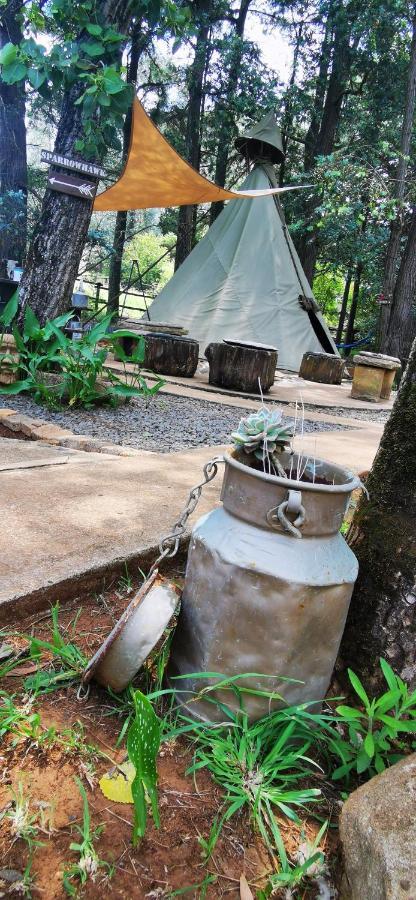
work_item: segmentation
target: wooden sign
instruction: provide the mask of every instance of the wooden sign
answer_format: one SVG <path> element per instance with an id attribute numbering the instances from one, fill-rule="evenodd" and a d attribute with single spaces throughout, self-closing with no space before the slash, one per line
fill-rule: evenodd
<path id="1" fill-rule="evenodd" d="M 93 200 L 97 189 L 97 181 L 70 175 L 63 173 L 59 173 L 55 171 L 51 171 L 48 176 L 48 187 L 53 190 L 69 194 L 89 200 Z"/>
<path id="2" fill-rule="evenodd" d="M 41 162 L 57 165 L 97 178 L 102 178 L 106 174 L 105 170 L 95 164 L 80 160 L 70 158 L 51 151 L 41 150 Z"/>

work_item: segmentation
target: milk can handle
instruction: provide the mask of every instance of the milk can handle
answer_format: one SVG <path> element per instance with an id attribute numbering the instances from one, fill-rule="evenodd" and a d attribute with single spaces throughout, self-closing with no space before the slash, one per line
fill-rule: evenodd
<path id="1" fill-rule="evenodd" d="M 269 510 L 266 517 L 268 524 L 275 528 L 277 527 L 276 518 L 284 530 L 289 533 L 298 538 L 303 538 L 299 528 L 305 523 L 305 510 L 302 504 L 302 495 L 300 491 L 293 490 L 289 490 L 286 500 L 282 501 L 278 506 Z M 293 523 L 288 519 L 287 514 L 296 516 Z"/>

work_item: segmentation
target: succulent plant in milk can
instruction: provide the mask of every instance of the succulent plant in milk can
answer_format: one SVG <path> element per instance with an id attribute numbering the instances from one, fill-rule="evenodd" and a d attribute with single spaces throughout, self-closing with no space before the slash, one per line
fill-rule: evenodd
<path id="1" fill-rule="evenodd" d="M 276 473 L 283 477 L 288 477 L 278 457 L 288 447 L 293 436 L 293 430 L 282 422 L 283 415 L 280 409 L 269 410 L 266 406 L 262 406 L 259 410 L 241 419 L 238 428 L 231 436 L 233 442 L 236 448 L 254 456 L 262 462 L 264 471 L 270 474 Z"/>

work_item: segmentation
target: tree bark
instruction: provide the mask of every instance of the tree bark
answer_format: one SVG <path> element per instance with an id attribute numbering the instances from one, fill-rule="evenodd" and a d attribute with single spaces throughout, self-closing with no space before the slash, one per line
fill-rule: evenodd
<path id="1" fill-rule="evenodd" d="M 359 262 L 356 269 L 354 280 L 353 292 L 347 326 L 345 342 L 347 345 L 353 343 L 354 339 L 354 331 L 355 319 L 358 305 L 361 281 L 363 270 L 363 264 Z"/>
<path id="2" fill-rule="evenodd" d="M 42 323 L 60 314 L 68 308 L 87 235 L 92 209 L 92 203 L 84 199 L 47 189 L 44 196 L 41 212 L 28 252 L 27 261 L 19 292 L 20 299 L 19 322 L 22 322 L 25 306 L 29 305 Z M 83 136 L 82 109 L 74 103 L 84 91 L 83 82 L 77 82 L 64 94 L 57 134 L 54 148 L 56 152 L 76 158 L 79 154 L 74 150 L 75 142 Z M 113 25 L 123 32 L 128 28 L 131 17 L 129 0 L 104 0 L 100 11 L 105 22 Z"/>
<path id="3" fill-rule="evenodd" d="M 393 295 L 389 331 L 385 347 L 385 353 L 399 357 L 405 363 L 409 354 L 411 345 L 416 334 L 416 307 L 415 303 L 416 281 L 416 207 L 413 211 L 411 225 L 406 245 L 400 266 Z"/>
<path id="4" fill-rule="evenodd" d="M 22 264 L 25 258 L 27 233 L 27 166 L 25 112 L 25 84 L 6 85 L 0 78 L 0 267 L 3 260 L 13 259 Z M 20 43 L 23 36 L 18 17 L 22 9 L 22 0 L 9 0 L 0 17 L 0 49 L 9 42 L 16 44 Z"/>
<path id="5" fill-rule="evenodd" d="M 328 85 L 328 76 L 331 59 L 331 55 L 333 48 L 333 22 L 334 2 L 331 2 L 328 11 L 323 39 L 320 52 L 318 72 L 314 100 L 309 127 L 306 134 L 305 141 L 304 166 L 305 172 L 310 171 L 314 166 L 316 155 L 316 149 L 318 141 L 326 93 Z"/>
<path id="6" fill-rule="evenodd" d="M 119 315 L 119 302 L 123 254 L 126 237 L 127 223 L 127 211 L 117 211 L 113 242 L 113 254 L 110 262 L 108 296 L 107 311 Z M 134 27 L 128 68 L 127 79 L 132 85 L 136 86 L 139 61 L 141 56 L 151 39 L 151 33 L 141 34 L 141 20 Z M 123 163 L 127 158 L 130 144 L 131 122 L 131 109 L 126 116 L 123 129 Z"/>
<path id="7" fill-rule="evenodd" d="M 317 157 L 329 155 L 333 150 L 336 132 L 340 117 L 342 104 L 352 63 L 352 55 L 350 49 L 350 39 L 353 17 L 353 11 L 338 5 L 334 13 L 335 6 L 330 9 L 321 55 L 321 61 L 314 110 L 305 145 L 305 171 L 309 171 L 313 166 Z M 313 282 L 318 251 L 319 232 L 315 229 L 311 232 L 305 232 L 299 246 L 299 254 L 305 274 L 309 282 Z M 331 71 L 328 78 L 328 32 L 334 16 L 334 24 Z M 315 198 L 306 205 L 306 222 L 313 224 L 317 202 Z M 322 104 L 322 96 L 326 76 L 327 82 L 324 101 Z"/>
<path id="8" fill-rule="evenodd" d="M 189 97 L 187 123 L 185 144 L 186 150 L 186 159 L 195 169 L 199 170 L 200 164 L 200 138 L 203 97 L 203 87 L 210 44 L 209 38 L 211 25 L 210 11 L 213 4 L 211 0 L 195 0 L 195 17 L 198 23 L 194 60 L 190 68 L 188 86 L 189 84 Z M 181 206 L 179 212 L 176 250 L 175 259 L 175 271 L 189 254 L 192 248 L 194 232 L 195 214 L 195 207 L 191 206 Z"/>
<path id="9" fill-rule="evenodd" d="M 389 324 L 393 309 L 391 304 L 398 266 L 405 215 L 405 207 L 404 203 L 406 186 L 406 181 L 411 143 L 416 101 L 416 11 L 415 11 L 412 24 L 412 40 L 402 128 L 399 158 L 396 176 L 394 194 L 397 204 L 397 214 L 395 220 L 391 224 L 389 240 L 386 253 L 382 294 L 386 301 L 391 301 L 381 306 L 379 325 L 379 345 L 381 352 L 385 352 L 389 341 Z"/>
<path id="10" fill-rule="evenodd" d="M 341 647 L 341 666 L 349 665 L 371 690 L 386 689 L 379 668 L 379 657 L 386 658 L 396 672 L 407 682 L 416 687 L 416 442 L 414 438 L 416 428 L 416 341 L 414 341 L 405 373 L 389 420 L 386 425 L 379 449 L 367 482 L 369 499 L 362 495 L 348 535 L 348 541 L 358 558 L 360 569 Z"/>
<path id="11" fill-rule="evenodd" d="M 335 343 L 338 344 L 342 342 L 342 338 L 344 327 L 346 315 L 349 296 L 352 279 L 352 274 L 351 270 L 349 270 L 346 277 L 341 307 L 337 329 Z"/>
<path id="12" fill-rule="evenodd" d="M 296 81 L 300 49 L 302 41 L 304 23 L 302 20 L 297 28 L 293 57 L 291 74 L 287 90 L 282 119 L 282 144 L 284 156 L 280 164 L 279 175 L 279 186 L 283 187 L 286 170 L 286 154 L 288 149 L 289 137 L 293 121 L 293 92 Z"/>
<path id="13" fill-rule="evenodd" d="M 243 42 L 245 25 L 248 11 L 251 0 L 241 0 L 239 11 L 235 23 L 234 45 L 231 56 L 231 62 L 228 75 L 228 82 L 225 97 L 218 103 L 216 111 L 220 121 L 215 171 L 215 182 L 223 188 L 225 183 L 231 141 L 235 125 L 235 112 L 233 108 L 233 103 L 239 80 L 239 74 L 243 53 Z M 224 207 L 224 201 L 219 201 L 211 204 L 210 213 L 210 224 L 213 223 Z"/>

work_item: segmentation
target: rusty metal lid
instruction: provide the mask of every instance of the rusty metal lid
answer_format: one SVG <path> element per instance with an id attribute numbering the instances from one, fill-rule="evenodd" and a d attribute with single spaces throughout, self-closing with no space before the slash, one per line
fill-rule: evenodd
<path id="1" fill-rule="evenodd" d="M 126 687 L 158 643 L 175 614 L 179 601 L 179 592 L 174 586 L 156 573 L 141 587 L 103 643 L 88 663 L 82 676 L 81 683 L 86 686 L 93 678 L 105 687 L 110 687 L 117 692 Z"/>

